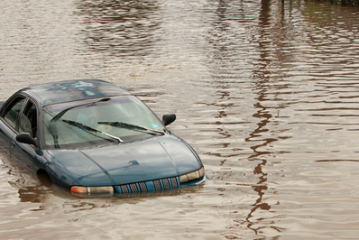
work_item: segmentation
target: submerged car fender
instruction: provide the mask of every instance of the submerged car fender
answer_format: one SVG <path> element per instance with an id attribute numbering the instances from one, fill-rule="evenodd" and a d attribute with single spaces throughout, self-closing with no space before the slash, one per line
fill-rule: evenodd
<path id="1" fill-rule="evenodd" d="M 44 165 L 45 170 L 48 174 L 50 178 L 53 183 L 64 188 L 68 189 L 73 185 L 80 185 L 80 184 L 70 173 L 67 168 L 57 161 L 54 157 L 50 156 L 48 159 L 50 160 Z"/>

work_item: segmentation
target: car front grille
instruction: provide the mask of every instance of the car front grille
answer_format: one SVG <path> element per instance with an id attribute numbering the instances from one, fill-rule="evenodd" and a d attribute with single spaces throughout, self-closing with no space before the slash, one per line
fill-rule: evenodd
<path id="1" fill-rule="evenodd" d="M 167 190 L 177 189 L 179 186 L 179 181 L 178 177 L 170 177 L 172 178 L 168 178 L 158 179 L 150 181 L 133 183 L 125 184 L 117 186 L 114 186 L 115 192 L 118 194 L 127 194 L 140 193 L 157 192 L 161 192 Z"/>

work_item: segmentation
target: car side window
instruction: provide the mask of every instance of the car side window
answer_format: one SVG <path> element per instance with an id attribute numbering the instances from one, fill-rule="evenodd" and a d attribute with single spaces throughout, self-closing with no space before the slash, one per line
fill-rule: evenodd
<path id="1" fill-rule="evenodd" d="M 37 110 L 35 105 L 30 101 L 28 101 L 27 105 L 26 105 L 24 110 L 20 117 L 19 127 L 19 131 L 20 133 L 27 132 L 34 138 L 36 137 L 37 129 Z"/>
<path id="2" fill-rule="evenodd" d="M 23 104 L 25 100 L 25 98 L 17 98 L 10 104 L 5 113 L 4 120 L 11 126 L 15 129 L 17 120 L 18 117 Z"/>

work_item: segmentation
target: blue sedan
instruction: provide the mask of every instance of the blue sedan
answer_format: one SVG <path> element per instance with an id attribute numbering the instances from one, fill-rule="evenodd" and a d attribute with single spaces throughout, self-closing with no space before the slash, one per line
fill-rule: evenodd
<path id="1" fill-rule="evenodd" d="M 136 194 L 176 190 L 182 187 L 202 184 L 206 179 L 204 167 L 198 155 L 187 143 L 166 129 L 167 125 L 173 122 L 176 118 L 175 114 L 165 114 L 160 121 L 153 112 L 135 96 L 126 90 L 111 83 L 101 80 L 73 80 L 67 81 L 43 84 L 22 89 L 13 94 L 7 101 L 0 103 L 0 146 L 12 156 L 36 173 L 48 176 L 54 184 L 66 189 L 76 196 Z"/>

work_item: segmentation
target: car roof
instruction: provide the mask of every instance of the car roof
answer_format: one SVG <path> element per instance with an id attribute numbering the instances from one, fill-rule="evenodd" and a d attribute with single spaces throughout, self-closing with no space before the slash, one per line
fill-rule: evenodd
<path id="1" fill-rule="evenodd" d="M 114 84 L 103 80 L 93 79 L 82 79 L 78 80 L 71 80 L 58 82 L 54 82 L 37 85 L 22 89 L 18 91 L 29 95 L 35 100 L 36 100 L 39 106 L 40 107 L 51 104 L 88 99 L 106 97 L 110 97 L 124 95 L 132 95 L 129 91 Z"/>

